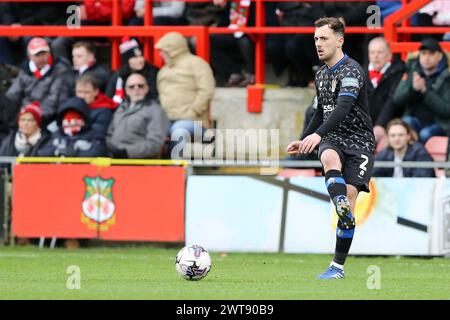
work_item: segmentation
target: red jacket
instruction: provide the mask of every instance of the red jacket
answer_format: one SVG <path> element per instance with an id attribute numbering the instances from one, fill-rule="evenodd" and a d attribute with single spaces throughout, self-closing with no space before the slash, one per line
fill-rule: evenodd
<path id="1" fill-rule="evenodd" d="M 113 3 L 112 1 L 94 0 L 85 0 L 84 3 L 86 10 L 87 20 L 93 20 L 99 22 L 110 22 L 112 19 L 112 11 Z M 135 0 L 121 0 L 121 7 L 122 19 L 128 19 L 132 17 L 134 13 L 134 8 Z"/>
<path id="2" fill-rule="evenodd" d="M 94 101 L 90 104 L 89 103 L 89 108 L 92 109 L 105 108 L 114 110 L 117 108 L 118 104 L 111 99 L 109 97 L 102 93 L 99 93 Z"/>

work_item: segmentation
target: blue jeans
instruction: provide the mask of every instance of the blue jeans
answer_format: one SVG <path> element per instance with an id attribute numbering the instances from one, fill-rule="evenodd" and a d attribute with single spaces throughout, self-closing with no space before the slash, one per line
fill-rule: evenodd
<path id="1" fill-rule="evenodd" d="M 433 123 L 429 125 L 426 125 L 422 124 L 418 118 L 413 116 L 405 116 L 401 119 L 408 124 L 418 133 L 420 141 L 424 143 L 431 137 L 434 136 L 446 136 L 447 134 L 443 128 L 438 124 L 437 123 Z"/>
<path id="2" fill-rule="evenodd" d="M 201 122 L 197 122 L 192 120 L 178 120 L 174 121 L 171 121 L 171 125 L 169 129 L 169 136 L 170 140 L 169 145 L 169 154 L 172 159 L 178 159 L 182 158 L 183 154 L 183 149 L 191 142 L 203 142 L 203 136 L 205 132 L 205 128 L 201 126 Z"/>

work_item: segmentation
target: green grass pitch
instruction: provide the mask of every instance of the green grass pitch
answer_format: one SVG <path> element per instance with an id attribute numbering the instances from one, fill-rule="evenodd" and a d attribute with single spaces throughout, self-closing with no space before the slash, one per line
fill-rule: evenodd
<path id="1" fill-rule="evenodd" d="M 205 279 L 195 282 L 188 281 L 180 278 L 175 270 L 174 261 L 178 250 L 154 247 L 67 249 L 42 249 L 32 246 L 26 247 L 0 247 L 0 299 L 133 299 L 188 300 L 206 299 L 233 300 L 249 299 L 253 300 L 266 299 L 272 300 L 331 299 L 450 299 L 450 259 L 440 258 L 376 257 L 349 257 L 346 264 L 346 278 L 342 280 L 326 281 L 315 279 L 315 276 L 324 271 L 331 259 L 330 255 L 234 253 L 224 254 L 212 252 L 212 270 Z M 68 267 L 74 265 L 80 268 L 80 289 L 68 289 Z M 372 270 L 379 270 L 379 289 L 374 288 L 373 275 Z"/>

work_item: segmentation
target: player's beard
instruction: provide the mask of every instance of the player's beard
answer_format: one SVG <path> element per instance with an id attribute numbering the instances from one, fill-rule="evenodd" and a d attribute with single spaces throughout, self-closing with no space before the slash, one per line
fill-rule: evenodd
<path id="1" fill-rule="evenodd" d="M 336 53 L 336 50 L 335 50 L 331 52 L 329 51 L 327 52 L 323 50 L 321 55 L 322 56 L 318 55 L 319 60 L 324 62 L 325 63 L 326 63 L 332 59 Z"/>

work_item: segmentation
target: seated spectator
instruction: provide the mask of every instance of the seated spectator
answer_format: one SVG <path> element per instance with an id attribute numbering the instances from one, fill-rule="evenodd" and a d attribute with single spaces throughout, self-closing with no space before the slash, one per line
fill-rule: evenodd
<path id="1" fill-rule="evenodd" d="M 385 127 L 390 120 L 401 115 L 393 113 L 395 110 L 392 106 L 392 100 L 394 92 L 398 85 L 405 70 L 404 62 L 400 61 L 393 61 L 389 43 L 382 37 L 373 38 L 369 43 L 369 54 L 368 77 L 370 81 L 367 86 L 369 107 L 374 128 L 374 132 L 377 143 L 381 141 L 386 135 Z"/>
<path id="2" fill-rule="evenodd" d="M 67 100 L 60 109 L 57 117 L 58 131 L 54 132 L 49 140 L 37 153 L 38 156 L 56 157 L 99 157 L 106 156 L 106 148 L 104 138 L 95 130 L 91 128 L 90 123 L 89 108 L 82 98 L 74 97 Z"/>
<path id="3" fill-rule="evenodd" d="M 4 2 L 0 3 L 0 25 L 11 26 L 23 26 L 30 25 L 34 26 L 65 25 L 67 21 L 67 16 L 66 11 L 68 6 L 68 2 L 22 2 Z M 26 46 L 32 37 L 26 36 L 10 36 L 6 37 L 0 37 L 0 62 L 8 64 L 19 65 L 22 60 L 26 57 Z"/>
<path id="4" fill-rule="evenodd" d="M 447 57 L 443 52 L 437 40 L 429 38 L 423 40 L 421 44 L 418 59 L 410 62 L 407 67 L 407 72 L 394 93 L 393 102 L 396 107 L 403 111 L 403 120 L 409 124 L 413 129 L 419 133 L 420 140 L 424 143 L 432 136 L 441 135 L 448 135 L 450 131 L 450 88 L 450 73 L 448 69 L 448 64 Z"/>
<path id="5" fill-rule="evenodd" d="M 382 23 L 386 17 L 400 9 L 402 6 L 401 0 L 394 0 L 390 1 L 382 0 L 376 0 L 376 5 L 380 8 Z"/>
<path id="6" fill-rule="evenodd" d="M 79 20 L 80 26 L 103 25 L 109 25 L 111 24 L 113 9 L 113 1 L 109 0 L 85 0 L 77 6 L 77 13 Z M 66 59 L 70 61 L 70 49 L 72 46 L 79 38 L 60 36 L 53 40 L 51 44 L 53 52 L 58 56 Z M 121 0 L 119 2 L 122 21 L 125 26 L 127 22 L 132 17 L 134 13 L 133 9 L 135 4 L 135 0 Z M 109 39 L 100 37 L 95 40 L 109 43 Z M 82 38 L 83 40 L 87 39 L 91 40 L 93 38 Z M 67 9 L 67 4 L 63 3 L 63 6 L 65 4 Z M 63 16 L 67 18 L 67 14 Z"/>
<path id="7" fill-rule="evenodd" d="M 189 23 L 184 16 L 185 6 L 185 2 L 181 1 L 152 1 L 153 7 L 152 11 L 153 21 L 153 25 L 185 25 Z M 134 8 L 135 16 L 129 21 L 129 25 L 143 25 L 144 21 L 145 9 L 145 0 L 136 0 Z"/>
<path id="8" fill-rule="evenodd" d="M 55 118 L 58 106 L 62 104 L 69 97 L 70 89 L 68 80 L 70 77 L 70 71 L 69 66 L 60 61 L 58 58 L 54 59 L 50 51 L 50 47 L 45 39 L 36 37 L 29 42 L 27 49 L 29 59 L 24 62 L 18 75 L 7 92 L 6 96 L 17 110 L 16 116 L 19 110 L 19 106 L 28 104 L 35 101 L 39 102 L 43 113 L 43 125 L 45 126 Z"/>
<path id="9" fill-rule="evenodd" d="M 32 157 L 37 155 L 38 149 L 48 141 L 50 137 L 49 133 L 46 129 L 41 127 L 42 123 L 42 113 L 40 107 L 36 104 L 28 104 L 21 109 L 18 119 L 18 129 L 12 131 L 2 142 L 0 148 L 0 156 L 10 156 L 14 157 L 21 156 L 27 156 Z"/>
<path id="10" fill-rule="evenodd" d="M 155 46 L 159 50 L 165 64 L 158 73 L 157 79 L 157 83 L 161 104 L 171 122 L 169 133 L 171 140 L 169 147 L 169 151 L 172 157 L 177 157 L 180 155 L 172 155 L 172 149 L 176 145 L 179 138 L 184 137 L 186 130 L 193 137 L 194 133 L 198 131 L 204 133 L 203 128 L 209 127 L 209 105 L 214 93 L 215 87 L 215 83 L 213 73 L 209 64 L 201 58 L 190 53 L 187 41 L 179 32 L 169 32 L 158 41 Z"/>
<path id="11" fill-rule="evenodd" d="M 110 22 L 112 17 L 113 3 L 112 1 L 98 0 L 84 0 L 82 5 L 80 5 L 80 19 L 85 21 L 85 24 L 94 23 L 106 23 Z M 135 4 L 135 0 L 122 0 L 120 3 L 121 7 L 122 19 L 126 20 L 131 18 L 133 14 L 133 9 Z"/>
<path id="12" fill-rule="evenodd" d="M 95 78 L 93 74 L 84 74 L 78 78 L 76 82 L 76 96 L 83 99 L 89 107 L 90 111 L 91 124 L 92 128 L 100 133 L 105 137 L 114 112 L 118 105 L 118 104 L 101 92 L 97 83 L 97 78 Z"/>
<path id="13" fill-rule="evenodd" d="M 244 87 L 255 82 L 255 78 L 254 45 L 253 41 L 248 35 L 241 32 L 237 32 L 233 34 L 212 34 L 210 37 L 210 53 L 211 57 L 210 61 L 214 71 L 214 75 L 218 86 L 223 86 Z M 218 24 L 219 27 L 240 28 L 254 25 L 255 15 L 255 6 L 254 2 L 242 0 L 237 1 L 213 0 L 214 4 L 226 9 Z"/>
<path id="14" fill-rule="evenodd" d="M 320 65 L 316 51 L 313 37 L 309 34 L 300 34 L 287 34 L 267 35 L 267 54 L 270 59 L 276 75 L 281 75 L 286 68 L 290 71 L 288 86 L 292 86 L 307 87 L 309 83 L 313 81 L 315 72 L 314 69 Z M 322 4 L 315 2 L 302 2 L 292 1 L 290 2 L 277 2 L 276 7 L 280 26 L 286 27 L 299 26 L 314 26 L 314 22 L 318 19 L 323 16 Z"/>
<path id="15" fill-rule="evenodd" d="M 94 45 L 90 42 L 84 41 L 79 41 L 74 44 L 72 51 L 73 73 L 75 78 L 84 74 L 90 73 L 94 75 L 97 80 L 99 90 L 102 92 L 105 92 L 107 84 L 111 76 L 111 70 L 110 70 L 104 66 L 97 63 L 95 55 L 95 49 Z"/>
<path id="16" fill-rule="evenodd" d="M 435 172 L 434 168 L 402 168 L 401 162 L 406 161 L 433 161 L 432 157 L 428 154 L 423 145 L 419 142 L 417 142 L 417 133 L 405 122 L 400 119 L 392 119 L 387 126 L 387 132 L 388 146 L 379 153 L 375 158 L 376 161 L 394 161 L 399 165 L 394 168 L 387 168 L 375 167 L 373 173 L 373 177 L 435 177 Z"/>
<path id="17" fill-rule="evenodd" d="M 419 10 L 420 13 L 425 13 L 429 15 L 431 19 L 434 26 L 450 26 L 450 2 L 447 0 L 432 0 L 431 2 Z"/>
<path id="18" fill-rule="evenodd" d="M 225 8 L 212 2 L 187 2 L 186 5 L 185 16 L 188 21 L 189 25 L 217 26 L 219 23 L 225 11 Z"/>
<path id="19" fill-rule="evenodd" d="M 134 72 L 138 72 L 144 75 L 150 87 L 149 90 L 150 98 L 155 99 L 158 97 L 158 93 L 156 83 L 157 74 L 159 69 L 145 61 L 141 44 L 136 39 L 124 37 L 119 48 L 121 56 L 122 64 L 121 68 L 113 75 L 108 84 L 106 91 L 106 95 L 113 99 L 117 103 L 121 103 L 125 96 L 124 89 L 123 87 L 126 80 L 129 75 Z"/>
<path id="20" fill-rule="evenodd" d="M 339 18 L 346 26 L 362 26 L 367 27 L 368 19 L 367 9 L 371 5 L 375 4 L 375 0 L 367 0 L 365 1 L 319 1 L 322 3 L 322 7 L 325 13 L 324 16 Z M 346 53 L 355 60 L 364 65 L 368 65 L 368 56 L 367 52 L 369 40 L 373 37 L 371 34 L 366 34 L 346 34 L 343 48 Z"/>
<path id="21" fill-rule="evenodd" d="M 149 91 L 150 89 L 145 77 L 139 73 L 132 73 L 126 80 L 125 90 L 126 96 L 115 112 L 108 130 L 107 139 L 106 139 L 108 148 L 112 157 L 117 158 L 137 158 L 146 159 L 157 158 L 160 156 L 169 125 L 169 122 L 164 111 L 155 100 L 150 99 Z"/>

